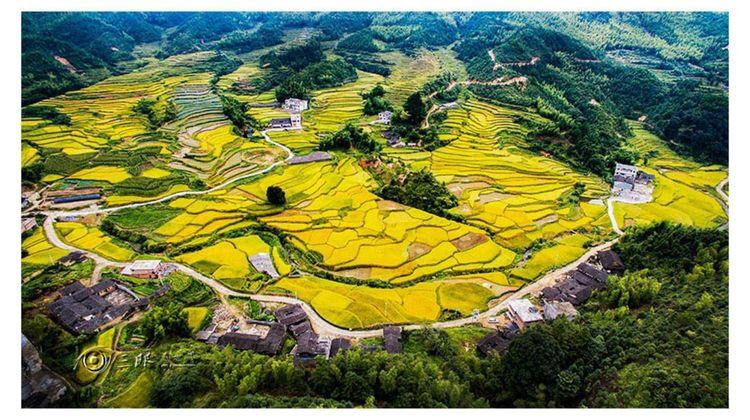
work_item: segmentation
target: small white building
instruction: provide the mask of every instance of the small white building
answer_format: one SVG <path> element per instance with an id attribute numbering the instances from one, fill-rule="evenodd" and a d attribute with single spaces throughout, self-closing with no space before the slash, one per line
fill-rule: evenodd
<path id="1" fill-rule="evenodd" d="M 532 323 L 542 321 L 543 319 L 542 313 L 527 299 L 517 299 L 509 301 L 509 313 L 512 319 L 521 330 Z"/>
<path id="2" fill-rule="evenodd" d="M 616 166 L 613 179 L 613 192 L 616 194 L 626 191 L 631 191 L 638 171 L 637 167 L 630 165 L 616 163 Z"/>
<path id="3" fill-rule="evenodd" d="M 137 278 L 150 279 L 160 278 L 162 276 L 161 265 L 161 260 L 136 260 L 121 270 L 121 274 Z"/>
<path id="4" fill-rule="evenodd" d="M 290 117 L 291 124 L 292 128 L 300 128 L 302 127 L 301 120 L 302 122 L 301 115 L 299 114 L 291 114 Z"/>
<path id="5" fill-rule="evenodd" d="M 377 122 L 388 125 L 391 123 L 393 113 L 390 111 L 385 111 L 381 112 L 378 114 L 378 118 Z"/>
<path id="6" fill-rule="evenodd" d="M 284 101 L 284 103 L 281 108 L 291 113 L 298 114 L 308 109 L 308 102 L 309 101 L 295 98 L 289 98 Z"/>

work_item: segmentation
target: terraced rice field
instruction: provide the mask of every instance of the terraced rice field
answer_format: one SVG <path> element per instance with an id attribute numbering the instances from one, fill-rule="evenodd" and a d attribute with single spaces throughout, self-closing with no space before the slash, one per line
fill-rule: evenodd
<path id="1" fill-rule="evenodd" d="M 379 279 L 398 284 L 440 272 L 503 268 L 510 264 L 516 256 L 513 252 L 496 244 L 480 230 L 443 219 L 422 211 L 377 198 L 364 187 L 372 182 L 352 159 L 345 159 L 337 163 L 320 163 L 287 167 L 282 173 L 274 174 L 238 188 L 256 196 L 260 195 L 268 185 L 279 185 L 287 192 L 288 210 L 273 215 L 261 217 L 262 221 L 293 236 L 292 242 L 302 250 L 314 252 L 320 259 L 320 266 L 338 275 L 363 279 Z"/>
<path id="2" fill-rule="evenodd" d="M 378 185 L 354 158 L 337 154 L 332 161 L 280 166 L 265 175 L 206 194 L 173 199 L 155 211 L 121 216 L 120 221 L 156 242 L 166 242 L 175 260 L 187 264 L 236 290 L 296 296 L 310 303 L 327 321 L 346 328 L 367 328 L 385 324 L 432 322 L 453 311 L 467 316 L 557 267 L 573 261 L 613 232 L 602 198 L 609 194 L 609 186 L 598 178 L 575 171 L 561 162 L 526 150 L 526 129 L 513 121 L 515 116 L 544 119 L 532 113 L 463 98 L 459 108 L 448 110 L 439 135 L 450 144 L 431 152 L 414 149 L 385 149 L 386 155 L 403 161 L 415 170 L 427 168 L 457 196 L 459 203 L 451 212 L 466 219 L 462 224 L 376 197 L 371 191 Z M 198 53 L 154 62 L 129 75 L 113 77 L 91 87 L 42 102 L 72 116 L 71 126 L 59 126 L 33 117 L 22 120 L 22 165 L 38 162 L 40 152 L 85 160 L 107 151 L 132 151 L 157 145 L 156 154 L 136 168 L 109 163 L 113 157 L 67 171 L 64 164 L 43 179 L 50 183 L 68 179 L 107 187 L 106 204 L 112 206 L 151 200 L 189 189 L 196 177 L 210 186 L 269 166 L 286 155 L 260 139 L 240 137 L 222 111 L 220 98 L 210 86 L 211 74 L 196 69 L 196 64 L 211 57 L 211 53 Z M 396 65 L 388 78 L 358 71 L 358 79 L 342 86 L 313 92 L 309 110 L 303 113 L 303 130 L 269 131 L 268 136 L 300 155 L 314 150 L 320 138 L 341 128 L 348 120 L 364 125 L 361 93 L 383 82 L 390 102 L 399 108 L 411 92 L 446 69 L 465 78 L 465 72 L 450 53 L 441 49 L 411 58 L 396 52 L 379 54 Z M 713 187 L 727 175 L 724 167 L 704 167 L 679 157 L 634 122 L 632 146 L 642 152 L 658 151 L 645 168 L 657 177 L 653 203 L 639 205 L 615 204 L 615 214 L 621 227 L 664 219 L 700 226 L 713 226 L 726 221 L 726 215 L 714 196 Z M 219 79 L 217 90 L 254 105 L 247 112 L 263 124 L 289 114 L 274 106 L 274 92 L 235 91 L 237 81 L 244 86 L 265 73 L 251 60 L 236 71 Z M 61 222 L 54 224 L 64 242 L 116 261 L 132 261 L 137 255 L 129 246 L 108 236 L 91 224 Z M 165 137 L 151 138 L 147 120 L 131 110 L 141 97 L 153 98 L 161 105 L 173 100 L 178 118 L 158 130 Z M 22 263 L 46 265 L 68 253 L 49 244 L 39 229 L 22 244 L 29 253 Z M 281 278 L 273 282 L 253 269 L 248 257 L 268 252 Z M 287 204 L 282 207 L 268 204 L 265 190 L 275 184 L 286 192 Z M 144 405 L 132 386 L 106 404 Z M 164 182 L 165 187 L 149 196 L 121 186 Z M 187 308 L 191 328 L 195 329 L 206 316 L 207 308 Z M 269 228 L 278 231 L 289 249 L 284 250 L 274 236 L 256 232 Z M 287 260 L 287 252 L 305 273 L 300 277 L 289 276 L 293 268 Z M 568 198 L 578 182 L 586 187 L 578 202 Z M 143 375 L 135 381 L 146 386 L 154 381 Z"/>
<path id="3" fill-rule="evenodd" d="M 121 408 L 144 408 L 149 406 L 150 393 L 155 383 L 155 374 L 148 369 L 138 376 L 134 382 L 120 394 L 104 402 L 104 407 Z"/>
<path id="4" fill-rule="evenodd" d="M 591 231 L 593 226 L 598 226 L 601 233 L 606 233 L 608 224 L 605 206 L 591 205 L 584 202 L 607 194 L 607 187 L 600 179 L 578 173 L 558 161 L 531 153 L 520 147 L 526 130 L 511 119 L 520 112 L 472 100 L 455 109 L 449 110 L 441 137 L 452 141 L 449 145 L 432 152 L 414 152 L 408 149 L 392 149 L 387 153 L 408 163 L 415 169 L 428 168 L 459 198 L 459 206 L 451 211 L 466 218 L 468 223 L 491 231 L 498 243 L 517 250 L 524 249 L 537 240 L 550 240 L 574 232 Z M 571 191 L 578 181 L 586 186 L 581 206 L 562 207 L 558 201 Z"/>
<path id="5" fill-rule="evenodd" d="M 178 119 L 168 127 L 177 133 L 180 149 L 174 156 L 170 165 L 174 168 L 190 172 L 210 185 L 219 184 L 229 179 L 261 169 L 282 158 L 282 152 L 256 139 L 247 139 L 239 136 L 231 123 L 223 113 L 220 99 L 211 89 L 208 78 L 192 84 L 183 84 L 175 90 L 174 95 L 178 110 Z"/>
<path id="6" fill-rule="evenodd" d="M 332 88 L 320 90 L 313 93 L 313 99 L 310 109 L 302 114 L 304 128 L 313 132 L 318 135 L 322 135 L 338 131 L 346 122 L 355 121 L 362 117 L 363 103 L 360 93 L 371 90 L 377 83 L 385 81 L 382 76 L 358 71 L 358 77 L 356 81 Z"/>
<path id="7" fill-rule="evenodd" d="M 68 254 L 68 251 L 54 246 L 48 241 L 41 227 L 36 227 L 32 235 L 25 239 L 22 243 L 22 249 L 28 252 L 28 255 L 21 260 L 22 264 L 45 266 L 51 265 L 55 263 L 61 258 Z"/>
<path id="8" fill-rule="evenodd" d="M 441 72 L 441 58 L 445 59 L 444 54 L 427 51 L 421 51 L 416 58 L 411 58 L 399 52 L 379 53 L 379 57 L 394 64 L 392 68 L 392 72 L 385 80 L 384 86 L 386 89 L 386 99 L 392 103 L 395 107 L 401 107 L 404 103 L 409 95 L 413 94 L 415 89 L 422 86 Z"/>
<path id="9" fill-rule="evenodd" d="M 256 235 L 248 235 L 240 237 L 223 240 L 194 252 L 186 253 L 176 257 L 177 261 L 188 264 L 222 282 L 228 286 L 240 290 L 256 290 L 260 285 L 261 278 L 249 262 L 249 258 L 259 253 L 265 253 L 270 255 L 275 266 L 280 275 L 287 275 L 291 270 L 289 264 L 281 257 L 282 253 L 277 247 L 273 248 Z"/>
<path id="10" fill-rule="evenodd" d="M 113 184 L 121 182 L 131 177 L 125 168 L 105 166 L 98 166 L 93 168 L 83 169 L 69 176 L 70 179 L 88 180 L 99 181 L 104 181 Z"/>
<path id="11" fill-rule="evenodd" d="M 38 150 L 31 146 L 26 143 L 22 143 L 22 152 L 21 156 L 22 168 L 30 165 L 37 161 L 39 158 L 38 154 Z"/>
<path id="12" fill-rule="evenodd" d="M 200 198 L 179 198 L 169 204 L 185 211 L 153 231 L 171 243 L 181 243 L 199 237 L 248 225 L 245 215 L 250 214 L 272 227 L 288 233 L 294 245 L 305 252 L 311 252 L 312 263 L 337 275 L 362 279 L 379 279 L 399 284 L 444 271 L 488 270 L 506 267 L 515 259 L 515 253 L 498 245 L 479 229 L 449 221 L 424 212 L 378 198 L 366 189 L 373 182 L 353 159 L 344 159 L 339 162 L 322 162 L 284 167 L 262 178 L 225 191 L 219 191 Z M 286 192 L 287 208 L 282 211 L 266 203 L 265 192 L 269 185 L 280 185 Z M 239 257 L 237 266 L 224 269 L 232 271 L 232 277 L 245 275 L 247 270 Z"/>
<path id="13" fill-rule="evenodd" d="M 655 186 L 652 203 L 638 204 L 615 203 L 615 215 L 621 227 L 639 224 L 646 224 L 656 221 L 665 220 L 700 227 L 715 227 L 726 222 L 728 217 L 718 200 L 714 188 L 722 180 L 727 177 L 726 169 L 716 165 L 705 167 L 679 156 L 666 146 L 659 138 L 643 129 L 639 123 L 630 122 L 634 135 L 629 141 L 638 151 L 644 154 L 649 151 L 655 151 L 659 154 L 650 160 L 643 170 L 655 175 Z"/>
<path id="14" fill-rule="evenodd" d="M 112 238 L 106 235 L 96 227 L 88 226 L 82 223 L 74 222 L 57 222 L 55 227 L 61 239 L 66 243 L 72 246 L 99 254 L 105 258 L 116 261 L 131 261 L 136 257 L 136 253 L 125 245 L 118 243 Z"/>
<path id="15" fill-rule="evenodd" d="M 467 317 L 475 310 L 486 310 L 488 300 L 499 294 L 492 288 L 494 284 L 486 280 L 482 281 L 477 279 L 481 274 L 471 278 L 424 282 L 408 287 L 389 289 L 350 285 L 314 277 L 285 278 L 274 284 L 274 290 L 282 289 L 310 303 L 318 313 L 331 323 L 346 328 L 365 328 L 394 323 L 416 323 L 436 321 L 443 310 L 454 310 Z M 508 283 L 510 288 L 515 288 L 518 284 Z"/>
<path id="16" fill-rule="evenodd" d="M 27 166 L 37 160 L 40 148 L 49 156 L 45 165 L 44 182 L 53 183 L 66 178 L 98 182 L 108 188 L 131 177 L 140 168 L 128 168 L 125 161 L 114 161 L 112 152 L 121 153 L 157 146 L 157 153 L 144 164 L 146 171 L 142 176 L 154 179 L 168 178 L 167 170 L 179 178 L 189 172 L 191 177 L 202 179 L 209 186 L 265 167 L 282 158 L 283 153 L 261 141 L 260 137 L 245 139 L 234 133 L 231 123 L 223 113 L 220 100 L 210 87 L 212 74 L 205 71 L 204 62 L 214 56 L 214 52 L 206 52 L 171 57 L 162 61 L 153 60 L 146 66 L 126 75 L 112 77 L 86 88 L 40 102 L 38 105 L 51 106 L 72 119 L 69 126 L 55 124 L 39 118 L 23 118 L 22 123 L 22 163 Z M 154 109 L 162 109 L 171 102 L 177 108 L 177 119 L 155 130 L 146 117 L 132 110 L 137 102 L 145 98 L 155 101 Z M 107 204 L 116 205 L 153 199 L 155 194 L 116 194 L 106 190 Z M 169 193 L 188 189 L 187 183 L 169 181 Z M 97 158 L 114 164 L 95 165 L 86 163 Z M 154 130 L 161 134 L 154 137 Z"/>

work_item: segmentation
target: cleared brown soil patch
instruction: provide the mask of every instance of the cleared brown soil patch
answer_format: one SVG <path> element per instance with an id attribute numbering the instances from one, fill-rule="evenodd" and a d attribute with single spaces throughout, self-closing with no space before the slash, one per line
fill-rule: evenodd
<path id="1" fill-rule="evenodd" d="M 386 210 L 390 211 L 395 210 L 402 210 L 406 208 L 402 205 L 396 202 L 388 200 L 379 200 L 377 203 L 379 209 L 382 210 Z"/>
<path id="2" fill-rule="evenodd" d="M 498 192 L 489 192 L 491 193 L 481 195 L 477 203 L 484 204 L 492 202 L 500 201 L 506 198 L 512 197 L 512 195 Z"/>
<path id="3" fill-rule="evenodd" d="M 351 269 L 338 271 L 334 272 L 338 275 L 345 277 L 351 277 L 359 279 L 369 279 L 370 277 L 371 268 L 354 268 L 356 269 Z"/>
<path id="4" fill-rule="evenodd" d="M 546 224 L 554 222 L 558 220 L 558 215 L 556 214 L 552 214 L 540 219 L 535 222 L 536 227 L 538 228 Z"/>
<path id="5" fill-rule="evenodd" d="M 465 191 L 475 189 L 486 188 L 491 185 L 487 183 L 482 181 L 476 181 L 474 182 L 460 182 L 452 183 L 447 185 L 448 190 L 455 195 L 460 198 Z"/>
<path id="6" fill-rule="evenodd" d="M 477 233 L 471 232 L 456 239 L 450 242 L 460 251 L 464 251 L 487 241 L 488 240 L 487 236 Z"/>
<path id="7" fill-rule="evenodd" d="M 427 253 L 432 249 L 429 245 L 419 242 L 415 242 L 410 244 L 407 250 L 408 251 L 409 259 L 414 259 Z"/>

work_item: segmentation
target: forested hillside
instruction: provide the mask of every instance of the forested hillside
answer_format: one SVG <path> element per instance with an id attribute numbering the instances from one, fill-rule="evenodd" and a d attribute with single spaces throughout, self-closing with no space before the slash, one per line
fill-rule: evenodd
<path id="1" fill-rule="evenodd" d="M 535 108 L 556 123 L 552 126 L 534 126 L 529 140 L 533 147 L 551 153 L 584 170 L 607 177 L 614 161 L 635 162 L 639 157 L 624 147 L 621 139 L 629 134 L 623 119 L 644 119 L 648 128 L 672 142 L 675 148 L 701 161 L 726 164 L 728 160 L 728 15 L 707 13 L 450 13 L 147 13 L 23 14 L 23 104 L 28 104 L 140 66 L 149 55 L 161 58 L 192 51 L 211 50 L 240 54 L 280 44 L 284 30 L 312 27 L 326 47 L 334 43 L 336 53 L 356 69 L 388 76 L 391 64 L 376 54 L 393 49 L 416 55 L 419 49 L 451 45 L 466 66 L 470 80 L 481 81 L 468 89 L 489 100 Z M 318 76 L 323 72 L 333 72 L 336 80 L 351 78 L 352 72 L 339 62 L 329 61 L 293 78 L 279 66 L 262 86 L 284 85 L 281 90 L 291 91 L 332 86 Z M 519 81 L 524 78 L 523 90 L 486 82 L 494 81 Z"/>

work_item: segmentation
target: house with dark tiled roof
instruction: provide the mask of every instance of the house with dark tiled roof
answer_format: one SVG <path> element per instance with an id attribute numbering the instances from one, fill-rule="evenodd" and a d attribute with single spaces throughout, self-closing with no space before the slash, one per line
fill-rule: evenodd
<path id="1" fill-rule="evenodd" d="M 286 328 L 282 325 L 278 323 L 254 321 L 254 323 L 265 327 L 262 334 L 254 334 L 235 332 L 228 332 L 218 337 L 217 345 L 222 346 L 230 345 L 236 349 L 241 350 L 250 350 L 261 354 L 272 355 L 276 355 L 280 353 L 286 336 Z"/>
<path id="2" fill-rule="evenodd" d="M 79 251 L 74 251 L 61 258 L 58 262 L 64 266 L 70 266 L 77 263 L 85 261 L 87 258 L 83 252 Z"/>
<path id="3" fill-rule="evenodd" d="M 401 337 L 402 331 L 400 327 L 394 326 L 388 326 L 383 329 L 384 346 L 387 352 L 392 354 L 397 353 L 403 352 L 403 345 L 401 342 Z"/>
<path id="4" fill-rule="evenodd" d="M 604 251 L 600 251 L 597 255 L 597 257 L 604 270 L 605 270 L 609 273 L 620 273 L 625 270 L 625 266 L 619 255 L 615 252 L 611 250 L 606 250 Z"/>
<path id="5" fill-rule="evenodd" d="M 482 354 L 488 355 L 493 352 L 495 352 L 501 355 L 505 353 L 512 340 L 516 337 L 517 333 L 507 329 L 503 329 L 489 334 L 481 339 L 477 344 L 477 348 Z"/>
<path id="6" fill-rule="evenodd" d="M 330 357 L 334 356 L 340 352 L 345 354 L 350 347 L 351 349 L 351 341 L 347 339 L 343 338 L 334 338 L 331 342 L 330 352 Z"/>
<path id="7" fill-rule="evenodd" d="M 297 339 L 302 336 L 310 332 L 313 332 L 312 326 L 309 320 L 305 319 L 304 321 L 294 324 L 293 324 L 288 327 L 290 332 L 291 332 L 295 339 Z"/>
<path id="8" fill-rule="evenodd" d="M 276 310 L 274 313 L 279 323 L 283 324 L 287 327 L 304 321 L 308 319 L 307 313 L 304 310 L 301 305 L 297 304 L 287 305 Z"/>

